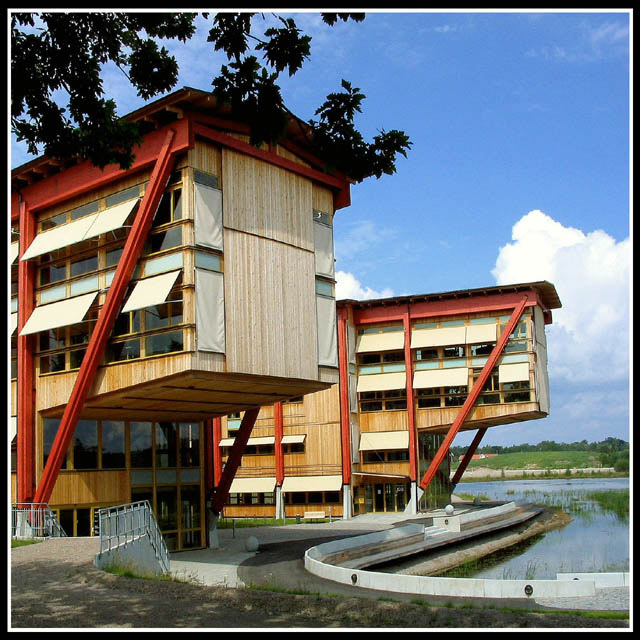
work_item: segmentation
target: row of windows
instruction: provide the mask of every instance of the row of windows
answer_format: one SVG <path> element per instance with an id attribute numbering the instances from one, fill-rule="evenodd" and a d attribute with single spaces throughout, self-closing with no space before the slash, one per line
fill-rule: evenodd
<path id="1" fill-rule="evenodd" d="M 513 382 L 498 384 L 496 374 L 491 376 L 478 397 L 477 404 L 498 404 L 531 401 L 531 391 L 529 381 Z M 417 408 L 427 408 L 454 407 L 463 405 L 469 392 L 469 387 L 465 385 L 422 389 L 417 389 L 415 393 Z M 399 390 L 362 392 L 359 395 L 361 412 L 371 412 L 401 410 L 407 410 L 407 403 L 406 390 Z"/>
<path id="2" fill-rule="evenodd" d="M 263 444 L 261 445 L 247 445 L 243 453 L 243 457 L 252 455 L 275 456 L 275 444 Z M 285 454 L 305 453 L 305 447 L 304 443 L 288 443 L 282 445 L 284 455 Z M 230 452 L 231 448 L 226 446 L 222 448 L 223 456 L 228 456 Z"/>
<path id="3" fill-rule="evenodd" d="M 409 460 L 409 454 L 408 450 L 388 450 L 384 451 L 367 451 L 362 453 L 362 463 L 386 463 L 405 462 Z"/>
<path id="4" fill-rule="evenodd" d="M 417 349 L 413 350 L 413 365 L 416 370 L 428 368 L 439 368 L 441 363 L 444 368 L 452 366 L 464 366 L 468 364 L 465 358 L 477 358 L 489 356 L 496 344 L 496 342 L 465 345 L 452 345 L 448 346 Z M 357 354 L 358 373 L 362 375 L 405 371 L 405 362 L 404 351 L 399 350 L 395 351 L 375 352 Z M 528 351 L 528 343 L 527 339 L 511 339 L 506 344 L 503 353 L 507 354 Z"/>
<path id="5" fill-rule="evenodd" d="M 285 505 L 303 505 L 316 504 L 320 505 L 331 504 L 341 504 L 341 492 L 292 492 L 283 494 L 283 500 Z M 229 493 L 228 505 L 275 505 L 275 495 L 272 491 L 262 493 Z"/>
<path id="6" fill-rule="evenodd" d="M 200 423 L 146 422 L 129 422 L 106 420 L 79 420 L 74 432 L 74 437 L 62 466 L 63 469 L 109 469 L 142 468 L 158 469 L 171 468 L 191 468 L 200 466 Z M 46 417 L 43 421 L 43 465 L 47 461 L 61 420 Z M 127 465 L 127 450 L 129 454 L 129 462 Z"/>
<path id="7" fill-rule="evenodd" d="M 466 320 L 461 318 L 444 320 L 424 321 L 418 321 L 413 323 L 412 330 L 444 328 L 479 325 L 492 324 L 497 324 L 500 333 L 504 328 L 510 319 L 509 315 L 495 317 L 483 316 L 473 317 Z M 383 333 L 392 333 L 405 331 L 403 324 L 394 324 L 392 325 L 387 325 L 359 328 L 358 335 L 367 335 Z M 514 330 L 511 337 L 527 337 L 527 325 L 526 318 L 522 318 Z"/>

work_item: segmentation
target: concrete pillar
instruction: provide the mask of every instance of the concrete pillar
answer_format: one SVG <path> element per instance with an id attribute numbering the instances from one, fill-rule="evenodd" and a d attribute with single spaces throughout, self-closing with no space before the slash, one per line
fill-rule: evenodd
<path id="1" fill-rule="evenodd" d="M 346 483 L 343 487 L 343 519 L 351 519 L 353 516 L 352 501 L 351 486 Z"/>
<path id="2" fill-rule="evenodd" d="M 220 547 L 217 527 L 217 523 L 219 516 L 219 514 L 210 509 L 206 509 L 207 517 L 208 539 L 208 548 L 214 549 Z"/>
<path id="3" fill-rule="evenodd" d="M 279 520 L 281 519 L 284 521 L 286 517 L 284 499 L 281 486 L 276 486 L 275 495 L 275 518 Z"/>
<path id="4" fill-rule="evenodd" d="M 418 485 L 416 481 L 412 481 L 410 485 L 409 500 L 404 512 L 413 515 L 417 515 L 419 512 L 419 500 L 422 495 L 423 491 Z"/>

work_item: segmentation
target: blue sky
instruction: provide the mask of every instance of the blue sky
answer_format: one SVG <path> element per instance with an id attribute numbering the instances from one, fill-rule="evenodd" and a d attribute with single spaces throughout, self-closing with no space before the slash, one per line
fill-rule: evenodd
<path id="1" fill-rule="evenodd" d="M 372 11 L 362 23 L 349 22 L 327 27 L 313 11 L 293 14 L 299 27 L 312 36 L 311 57 L 296 76 L 281 81 L 285 103 L 299 117 L 308 121 L 329 92 L 338 90 L 344 77 L 367 96 L 356 122 L 368 141 L 381 129 L 402 129 L 414 143 L 407 157 L 398 159 L 396 175 L 369 179 L 351 188 L 352 206 L 337 213 L 334 222 L 338 297 L 365 298 L 437 292 L 548 279 L 555 285 L 564 307 L 554 312 L 554 325 L 548 326 L 551 415 L 546 419 L 489 429 L 483 443 L 512 444 L 552 439 L 557 441 L 600 440 L 610 436 L 630 439 L 629 329 L 631 261 L 630 218 L 630 148 L 629 83 L 630 17 L 628 12 L 402 12 Z M 190 44 L 165 43 L 181 65 L 180 85 L 207 90 L 223 59 L 205 40 L 208 29 L 204 22 Z M 104 72 L 105 90 L 116 100 L 123 115 L 143 105 L 120 72 L 108 67 Z M 14 142 L 11 147 L 12 168 L 31 158 Z M 460 434 L 454 444 L 467 444 L 472 434 Z M 256 33 L 266 27 L 257 19 Z"/>

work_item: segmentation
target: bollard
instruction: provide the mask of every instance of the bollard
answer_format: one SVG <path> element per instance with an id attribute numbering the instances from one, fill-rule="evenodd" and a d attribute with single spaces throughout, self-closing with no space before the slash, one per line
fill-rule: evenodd
<path id="1" fill-rule="evenodd" d="M 296 520 L 296 524 L 300 524 L 301 520 L 301 518 L 300 514 L 296 514 L 295 516 Z"/>

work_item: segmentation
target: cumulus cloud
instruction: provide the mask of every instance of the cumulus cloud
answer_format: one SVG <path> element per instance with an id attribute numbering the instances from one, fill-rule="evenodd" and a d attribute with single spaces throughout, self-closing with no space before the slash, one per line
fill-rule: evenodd
<path id="1" fill-rule="evenodd" d="M 541 211 L 535 210 L 525 215 L 512 228 L 512 241 L 500 249 L 493 274 L 498 285 L 545 280 L 554 284 L 563 306 L 553 312 L 553 325 L 547 326 L 550 377 L 572 383 L 622 381 L 629 377 L 629 354 L 630 242 L 628 238 L 619 242 L 600 229 L 587 234 L 579 229 L 565 226 Z"/>
<path id="2" fill-rule="evenodd" d="M 352 299 L 357 300 L 376 299 L 394 296 L 393 290 L 387 287 L 381 291 L 377 291 L 362 285 L 360 281 L 351 273 L 342 271 L 336 271 L 336 283 L 335 287 L 336 295 L 336 299 Z"/>

